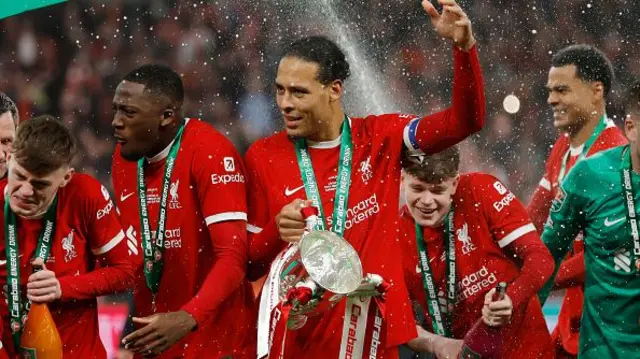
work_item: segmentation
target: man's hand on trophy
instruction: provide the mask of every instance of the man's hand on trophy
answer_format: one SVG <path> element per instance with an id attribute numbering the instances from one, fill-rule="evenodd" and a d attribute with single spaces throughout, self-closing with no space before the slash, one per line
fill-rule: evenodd
<path id="1" fill-rule="evenodd" d="M 276 223 L 282 240 L 288 242 L 298 242 L 304 232 L 306 225 L 305 221 L 301 212 L 301 208 L 313 205 L 311 200 L 307 200 L 295 199 L 294 201 L 284 206 L 280 212 L 276 217 Z"/>

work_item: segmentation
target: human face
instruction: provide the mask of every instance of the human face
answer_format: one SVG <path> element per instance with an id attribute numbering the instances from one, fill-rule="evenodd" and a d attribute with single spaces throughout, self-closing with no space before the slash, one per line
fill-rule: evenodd
<path id="1" fill-rule="evenodd" d="M 635 157 L 636 159 L 640 159 L 640 150 L 639 146 L 640 142 L 640 131 L 638 127 L 640 126 L 640 109 L 634 109 L 631 113 L 627 114 L 624 124 L 625 134 L 628 139 L 631 146 L 631 151 L 632 157 Z M 640 169 L 634 168 L 638 172 Z"/>
<path id="2" fill-rule="evenodd" d="M 342 90 L 342 84 L 339 80 L 325 86 L 318 80 L 319 64 L 290 56 L 283 58 L 280 62 L 276 79 L 276 101 L 284 120 L 286 132 L 290 137 L 314 139 L 322 129 L 332 118 L 332 102 L 338 99 Z"/>
<path id="3" fill-rule="evenodd" d="M 423 227 L 436 228 L 442 225 L 444 218 L 451 208 L 452 199 L 457 187 L 459 180 L 458 176 L 444 180 L 440 183 L 433 184 L 422 181 L 410 174 L 403 173 L 402 180 L 407 205 L 412 216 L 417 223 Z"/>
<path id="4" fill-rule="evenodd" d="M 7 187 L 7 195 L 10 197 L 9 202 L 11 209 L 20 216 L 25 217 L 32 217 L 41 215 L 46 211 L 53 200 L 59 188 L 63 187 L 71 180 L 74 170 L 67 165 L 65 165 L 46 175 L 42 176 L 36 176 L 25 169 L 9 155 L 9 171 Z"/>
<path id="5" fill-rule="evenodd" d="M 604 99 L 603 84 L 599 82 L 588 82 L 584 81 L 577 76 L 577 68 L 574 64 L 560 67 L 552 67 L 549 72 L 547 85 L 548 95 L 548 103 L 553 110 L 554 128 L 570 134 L 577 134 L 587 121 L 597 109 L 597 104 Z"/>
<path id="6" fill-rule="evenodd" d="M 0 115 L 0 178 L 4 177 L 7 172 L 7 159 L 8 155 L 11 150 L 13 141 L 15 134 L 15 124 L 14 119 L 10 111 L 8 111 Z"/>
<path id="7" fill-rule="evenodd" d="M 112 104 L 114 115 L 112 122 L 115 140 L 121 145 L 121 154 L 124 159 L 131 161 L 136 161 L 147 155 L 151 155 L 158 143 L 160 129 L 167 117 L 173 116 L 173 110 L 168 109 L 168 100 L 145 91 L 145 85 L 133 82 L 122 81 L 116 89 Z"/>

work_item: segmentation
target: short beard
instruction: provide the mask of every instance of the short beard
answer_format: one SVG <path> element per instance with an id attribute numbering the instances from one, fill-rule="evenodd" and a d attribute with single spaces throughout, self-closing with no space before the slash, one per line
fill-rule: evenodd
<path id="1" fill-rule="evenodd" d="M 572 138 L 576 136 L 584 127 L 587 123 L 588 122 L 585 118 L 581 117 L 575 122 L 559 129 L 561 131 L 566 133 Z"/>

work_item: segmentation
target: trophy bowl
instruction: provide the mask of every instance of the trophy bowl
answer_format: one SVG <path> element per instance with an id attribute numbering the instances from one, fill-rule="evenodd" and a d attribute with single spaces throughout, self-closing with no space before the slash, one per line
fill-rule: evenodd
<path id="1" fill-rule="evenodd" d="M 302 303 L 296 303 L 292 306 L 291 315 L 288 322 L 289 329 L 298 329 L 306 323 L 306 317 L 317 315 L 332 308 L 347 294 L 357 289 L 363 281 L 363 271 L 360 259 L 355 249 L 344 239 L 330 231 L 311 231 L 302 237 L 295 252 L 286 259 L 280 274 L 280 280 L 279 295 L 281 300 L 285 300 L 292 292 L 303 287 L 309 288 L 311 295 L 311 299 Z"/>
<path id="2" fill-rule="evenodd" d="M 360 259 L 355 249 L 344 239 L 332 232 L 328 231 L 313 231 L 303 237 L 299 246 L 300 256 L 303 264 L 308 274 L 314 282 L 324 289 L 336 294 L 340 294 L 345 295 L 355 290 L 360 286 L 363 276 L 363 271 Z"/>

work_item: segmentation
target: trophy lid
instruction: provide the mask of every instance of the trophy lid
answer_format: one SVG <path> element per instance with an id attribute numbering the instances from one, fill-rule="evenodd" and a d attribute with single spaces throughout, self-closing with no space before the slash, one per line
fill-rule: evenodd
<path id="1" fill-rule="evenodd" d="M 299 244 L 300 257 L 305 268 L 312 280 L 325 289 L 337 294 L 347 294 L 357 289 L 361 284 L 363 277 L 363 271 L 360 259 L 356 251 L 346 240 L 334 233 L 329 231 L 312 231 L 303 237 Z"/>

